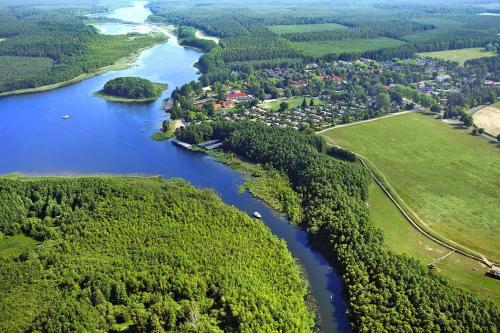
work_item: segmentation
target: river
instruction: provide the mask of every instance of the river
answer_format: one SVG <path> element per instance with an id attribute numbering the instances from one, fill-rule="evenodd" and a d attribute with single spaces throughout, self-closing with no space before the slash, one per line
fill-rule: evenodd
<path id="1" fill-rule="evenodd" d="M 197 69 L 193 66 L 200 56 L 199 52 L 179 46 L 175 37 L 167 42 L 142 52 L 135 64 L 129 69 L 107 73 L 69 86 L 46 92 L 0 98 L 0 174 L 17 172 L 29 175 L 74 175 L 107 174 L 161 175 L 166 178 L 177 177 L 185 179 L 195 186 L 214 189 L 224 201 L 248 213 L 258 211 L 262 214 L 264 222 L 275 235 L 285 240 L 291 252 L 306 270 L 322 322 L 322 330 L 326 332 L 350 332 L 346 311 L 346 304 L 341 295 L 343 290 L 341 280 L 321 254 L 311 248 L 306 232 L 295 228 L 289 224 L 278 214 L 248 193 L 239 194 L 238 190 L 245 178 L 207 155 L 190 152 L 176 147 L 169 142 L 155 142 L 150 137 L 160 126 L 166 115 L 161 111 L 162 100 L 170 95 L 173 89 L 198 77 Z M 150 104 L 124 104 L 109 102 L 93 96 L 108 80 L 121 76 L 140 76 L 156 82 L 167 83 L 169 87 L 158 101 Z M 110 17 L 122 19 L 136 24 L 104 24 L 97 27 L 104 33 L 119 33 L 157 29 L 144 22 L 150 12 L 145 6 L 148 2 L 138 1 L 132 7 L 122 8 L 111 13 Z M 72 115 L 68 121 L 61 118 L 64 114 Z"/>

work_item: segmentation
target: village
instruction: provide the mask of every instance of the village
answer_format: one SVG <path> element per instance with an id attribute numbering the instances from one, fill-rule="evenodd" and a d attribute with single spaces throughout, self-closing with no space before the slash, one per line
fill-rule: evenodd
<path id="1" fill-rule="evenodd" d="M 191 92 L 182 96 L 182 103 L 171 98 L 165 105 L 166 112 L 176 108 L 176 114 L 181 114 L 185 123 L 202 121 L 215 118 L 219 119 L 239 121 L 247 120 L 263 122 L 270 126 L 287 127 L 298 129 L 310 128 L 320 130 L 340 124 L 370 119 L 397 112 L 413 109 L 417 107 L 440 113 L 447 104 L 450 95 L 460 93 L 465 85 L 473 78 L 468 78 L 456 72 L 450 64 L 435 60 L 423 58 L 416 59 L 378 62 L 367 59 L 352 61 L 338 61 L 327 63 L 311 63 L 302 68 L 284 68 L 256 70 L 250 75 L 240 80 L 226 83 L 221 87 L 210 87 L 196 88 Z M 401 93 L 401 87 L 411 88 L 411 95 L 416 94 L 420 99 Z M 483 84 L 493 86 L 500 83 L 485 80 Z M 432 104 L 440 106 L 431 108 Z"/>

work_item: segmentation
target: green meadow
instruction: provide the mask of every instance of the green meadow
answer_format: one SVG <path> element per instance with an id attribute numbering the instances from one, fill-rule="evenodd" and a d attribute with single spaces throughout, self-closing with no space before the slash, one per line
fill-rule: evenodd
<path id="1" fill-rule="evenodd" d="M 500 148 L 481 137 L 471 135 L 468 131 L 454 127 L 425 115 L 413 113 L 367 123 L 330 130 L 321 134 L 329 141 L 361 154 L 370 160 L 382 172 L 389 183 L 412 209 L 437 233 L 481 253 L 491 260 L 499 261 L 500 255 L 498 248 L 500 241 L 500 168 Z"/>
<path id="2" fill-rule="evenodd" d="M 325 24 L 316 24 L 294 25 L 275 25 L 269 27 L 272 31 L 279 34 L 292 33 L 305 33 L 309 32 L 328 31 L 334 31 L 345 30 L 349 28 L 340 24 L 332 23 L 327 23 Z"/>
<path id="3" fill-rule="evenodd" d="M 337 41 L 317 41 L 297 42 L 293 42 L 296 48 L 302 51 L 307 55 L 311 56 L 320 57 L 331 54 L 356 53 L 360 53 L 399 46 L 406 43 L 392 38 L 379 37 L 381 38 Z"/>
<path id="4" fill-rule="evenodd" d="M 491 51 L 487 51 L 482 48 L 464 48 L 466 49 L 449 50 L 423 53 L 419 53 L 418 56 L 443 60 L 453 61 L 459 63 L 462 67 L 466 61 L 469 60 L 485 57 L 491 57 L 496 55 L 496 52 Z"/>

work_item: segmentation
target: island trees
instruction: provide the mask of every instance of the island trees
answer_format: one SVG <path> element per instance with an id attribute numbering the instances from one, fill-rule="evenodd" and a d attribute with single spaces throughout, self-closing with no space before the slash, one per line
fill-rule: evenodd
<path id="1" fill-rule="evenodd" d="M 135 77 L 118 77 L 107 82 L 102 90 L 96 93 L 96 95 L 105 99 L 113 101 L 134 102 L 147 102 L 155 100 L 160 97 L 161 93 L 167 88 L 167 85 L 154 83 L 146 79 Z"/>

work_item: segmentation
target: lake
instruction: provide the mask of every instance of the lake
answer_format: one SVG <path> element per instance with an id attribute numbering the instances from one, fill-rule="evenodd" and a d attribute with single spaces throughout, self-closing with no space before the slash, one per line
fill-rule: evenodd
<path id="1" fill-rule="evenodd" d="M 289 250 L 300 262 L 306 270 L 322 321 L 322 327 L 324 332 L 349 332 L 349 325 L 346 313 L 346 304 L 341 296 L 343 290 L 341 280 L 321 254 L 311 249 L 306 232 L 295 228 L 289 224 L 278 214 L 248 193 L 238 194 L 238 190 L 245 178 L 207 155 L 190 152 L 174 146 L 170 141 L 158 142 L 151 140 L 151 135 L 160 128 L 166 116 L 161 109 L 163 99 L 169 97 L 173 89 L 197 78 L 198 74 L 194 65 L 202 53 L 180 46 L 174 37 L 167 42 L 142 52 L 135 64 L 129 69 L 107 73 L 63 88 L 41 93 L 0 98 L 0 174 L 17 172 L 29 175 L 74 175 L 109 174 L 159 175 L 166 178 L 177 177 L 185 179 L 195 186 L 214 189 L 224 201 L 248 213 L 258 211 L 262 214 L 263 220 L 273 233 L 287 242 Z M 93 96 L 108 80 L 122 76 L 139 76 L 155 82 L 166 83 L 170 86 L 158 101 L 150 104 L 124 104 L 109 102 Z M 110 17 L 132 21 L 138 24 L 106 24 L 97 26 L 101 31 L 113 34 L 148 29 L 159 29 L 144 23 L 150 12 L 145 6 L 147 2 L 138 2 L 132 7 L 119 9 L 111 13 Z M 72 117 L 67 120 L 61 119 L 66 113 Z"/>

